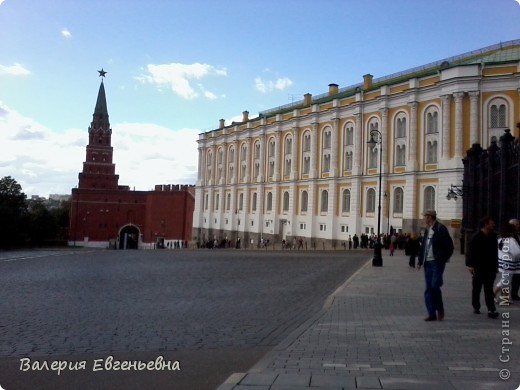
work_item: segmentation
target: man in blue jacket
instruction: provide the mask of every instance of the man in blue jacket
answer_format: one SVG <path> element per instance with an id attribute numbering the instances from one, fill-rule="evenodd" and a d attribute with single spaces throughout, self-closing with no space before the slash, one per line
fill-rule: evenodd
<path id="1" fill-rule="evenodd" d="M 424 265 L 424 270 L 426 285 L 426 289 L 424 295 L 428 315 L 424 321 L 444 320 L 444 309 L 441 288 L 443 284 L 443 275 L 446 265 L 453 253 L 453 241 L 447 229 L 444 225 L 437 221 L 437 215 L 435 210 L 427 210 L 423 214 L 426 230 L 424 234 L 418 260 L 418 270 Z"/>

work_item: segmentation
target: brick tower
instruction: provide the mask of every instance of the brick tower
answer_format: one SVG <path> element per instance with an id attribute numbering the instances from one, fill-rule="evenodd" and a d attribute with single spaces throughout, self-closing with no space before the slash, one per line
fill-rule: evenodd
<path id="1" fill-rule="evenodd" d="M 110 126 L 103 79 L 100 85 L 92 122 L 88 130 L 89 134 L 89 142 L 86 148 L 86 158 L 83 164 L 83 169 L 79 176 L 79 183 L 78 187 L 81 189 L 98 189 L 109 190 L 118 189 L 118 184 L 119 176 L 115 174 L 115 165 L 113 162 L 113 148 L 111 145 L 111 138 L 112 130 Z M 99 73 L 103 78 L 105 73 L 103 69 Z"/>

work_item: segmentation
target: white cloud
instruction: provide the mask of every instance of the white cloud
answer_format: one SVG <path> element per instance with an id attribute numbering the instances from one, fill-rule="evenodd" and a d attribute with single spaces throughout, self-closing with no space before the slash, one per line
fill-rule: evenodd
<path id="1" fill-rule="evenodd" d="M 61 35 L 66 39 L 70 39 L 72 36 L 70 32 L 67 28 L 65 28 L 61 30 Z"/>
<path id="2" fill-rule="evenodd" d="M 17 63 L 15 65 L 9 66 L 0 65 L 0 74 L 5 74 L 17 76 L 25 76 L 30 74 L 30 71 L 25 68 L 21 65 L 21 64 Z"/>
<path id="3" fill-rule="evenodd" d="M 166 85 L 176 94 L 186 99 L 193 99 L 199 96 L 201 92 L 206 98 L 213 99 L 217 98 L 217 95 L 211 92 L 207 93 L 203 86 L 199 83 L 198 88 L 198 92 L 190 82 L 212 76 L 227 76 L 227 70 L 224 68 L 217 68 L 211 65 L 198 63 L 190 64 L 173 63 L 169 64 L 161 64 L 157 65 L 151 64 L 146 65 L 148 73 L 135 78 L 144 83 L 155 84 L 160 87 Z"/>
<path id="4" fill-rule="evenodd" d="M 26 117 L 12 110 L 0 102 L 0 142 L 2 149 L 0 156 L 0 178 L 9 175 L 18 181 L 27 195 L 36 195 L 47 196 L 52 193 L 69 194 L 78 183 L 78 174 L 82 169 L 88 141 L 87 125 L 82 129 L 69 129 L 62 133 L 57 133 Z M 132 123 L 112 124 L 112 142 L 116 172 L 120 176 L 119 184 L 129 186 L 138 190 L 152 190 L 156 184 L 195 184 L 197 172 L 198 157 L 196 140 L 200 131 L 195 129 L 174 130 L 152 124 Z"/>
<path id="5" fill-rule="evenodd" d="M 255 80 L 255 86 L 257 90 L 263 93 L 270 92 L 274 90 L 278 90 L 282 91 L 291 86 L 293 83 L 289 78 L 285 77 L 276 79 L 275 81 L 271 80 L 264 80 L 260 77 L 256 77 Z"/>

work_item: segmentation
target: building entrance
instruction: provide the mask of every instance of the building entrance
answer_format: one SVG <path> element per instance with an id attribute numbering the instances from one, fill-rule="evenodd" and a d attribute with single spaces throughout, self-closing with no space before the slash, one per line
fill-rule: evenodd
<path id="1" fill-rule="evenodd" d="M 120 230 L 119 237 L 119 249 L 138 249 L 139 237 L 139 230 L 136 226 L 132 225 L 127 225 Z"/>

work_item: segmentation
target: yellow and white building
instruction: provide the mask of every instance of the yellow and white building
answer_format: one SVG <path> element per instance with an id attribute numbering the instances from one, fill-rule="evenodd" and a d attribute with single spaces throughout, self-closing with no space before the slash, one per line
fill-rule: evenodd
<path id="1" fill-rule="evenodd" d="M 462 215 L 462 199 L 450 200 L 446 198 L 450 185 L 462 186 L 463 158 L 473 143 L 489 146 L 491 137 L 498 137 L 509 127 L 516 138 L 519 134 L 515 124 L 520 121 L 520 39 L 499 44 L 378 79 L 365 75 L 362 83 L 341 89 L 335 84 L 330 84 L 328 93 L 314 97 L 307 93 L 302 101 L 260 113 L 258 117 L 250 119 L 248 111 L 244 111 L 242 122 L 226 125 L 222 119 L 218 128 L 199 135 L 198 146 L 199 155 L 193 238 L 200 241 L 227 238 L 233 241 L 239 236 L 247 246 L 262 239 L 277 242 L 303 237 L 310 245 L 331 247 L 345 241 L 349 235 L 377 232 L 379 169 L 382 173 L 381 232 L 386 233 L 391 228 L 405 232 L 418 231 L 422 226 L 422 212 L 426 209 L 437 209 L 438 217 L 449 227 L 456 243 L 460 237 L 459 226 Z M 378 130 L 382 137 L 382 163 L 380 167 L 379 145 L 372 146 L 368 143 L 372 129 Z"/>

